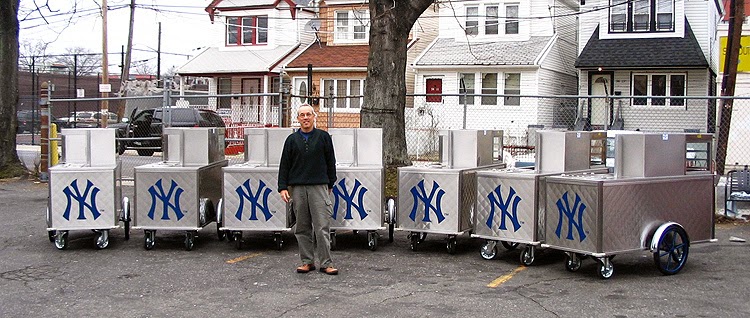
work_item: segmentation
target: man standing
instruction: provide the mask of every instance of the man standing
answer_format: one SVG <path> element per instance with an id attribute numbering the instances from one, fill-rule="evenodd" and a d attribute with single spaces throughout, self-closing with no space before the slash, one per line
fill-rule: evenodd
<path id="1" fill-rule="evenodd" d="M 298 110 L 297 118 L 300 124 L 300 129 L 287 137 L 283 149 L 279 168 L 278 187 L 283 202 L 292 202 L 296 219 L 296 227 L 295 234 L 298 244 L 302 265 L 295 270 L 299 273 L 306 273 L 315 269 L 314 261 L 316 255 L 319 261 L 320 271 L 330 275 L 338 275 L 338 270 L 333 265 L 330 254 L 330 237 L 329 224 L 333 213 L 332 209 L 331 190 L 336 180 L 335 158 L 333 145 L 331 137 L 327 132 L 314 127 L 316 114 L 310 105 L 304 104 Z"/>

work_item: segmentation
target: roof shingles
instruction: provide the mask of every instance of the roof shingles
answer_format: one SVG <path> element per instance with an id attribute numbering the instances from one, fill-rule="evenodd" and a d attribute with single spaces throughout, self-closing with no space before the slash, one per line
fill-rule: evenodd
<path id="1" fill-rule="evenodd" d="M 415 64 L 421 66 L 456 65 L 533 65 L 538 56 L 541 54 L 550 41 L 551 37 L 532 37 L 527 41 L 515 41 L 477 42 L 459 42 L 449 38 L 439 38 L 434 43 Z"/>
<path id="2" fill-rule="evenodd" d="M 368 67 L 369 45 L 340 45 L 330 46 L 325 43 L 315 43 L 310 46 L 301 54 L 285 66 L 288 68 L 301 68 L 311 64 L 315 67 L 338 67 L 342 68 L 351 67 Z"/>

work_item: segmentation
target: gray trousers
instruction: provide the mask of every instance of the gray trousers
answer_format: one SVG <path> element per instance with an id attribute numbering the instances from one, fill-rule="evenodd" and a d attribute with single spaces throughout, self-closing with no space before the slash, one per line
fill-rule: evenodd
<path id="1" fill-rule="evenodd" d="M 314 264 L 316 255 L 321 267 L 329 267 L 333 266 L 330 253 L 330 221 L 332 217 L 333 210 L 331 197 L 327 185 L 297 185 L 288 187 L 292 201 L 296 218 L 296 227 L 295 234 L 298 244 L 300 257 L 303 264 Z"/>

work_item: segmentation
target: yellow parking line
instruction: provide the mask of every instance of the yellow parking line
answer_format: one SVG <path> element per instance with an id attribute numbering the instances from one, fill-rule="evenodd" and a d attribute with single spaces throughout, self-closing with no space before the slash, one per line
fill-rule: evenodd
<path id="1" fill-rule="evenodd" d="M 524 266 L 520 266 L 512 271 L 511 273 L 501 276 L 497 278 L 487 285 L 487 287 L 491 288 L 495 288 L 511 279 L 514 275 L 521 271 L 525 270 L 528 267 Z"/>
<path id="2" fill-rule="evenodd" d="M 246 260 L 257 256 L 262 255 L 262 253 L 254 253 L 250 254 L 239 257 L 229 260 L 225 261 L 227 262 L 225 263 L 232 264 Z"/>

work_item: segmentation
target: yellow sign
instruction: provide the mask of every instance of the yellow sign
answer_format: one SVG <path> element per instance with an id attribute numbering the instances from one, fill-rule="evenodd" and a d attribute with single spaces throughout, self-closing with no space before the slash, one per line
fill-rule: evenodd
<path id="1" fill-rule="evenodd" d="M 739 72 L 750 72 L 750 36 L 742 36 L 739 51 L 738 69 L 736 70 Z M 724 69 L 726 53 L 727 41 L 727 36 L 721 36 L 720 39 L 720 72 L 723 73 Z"/>

